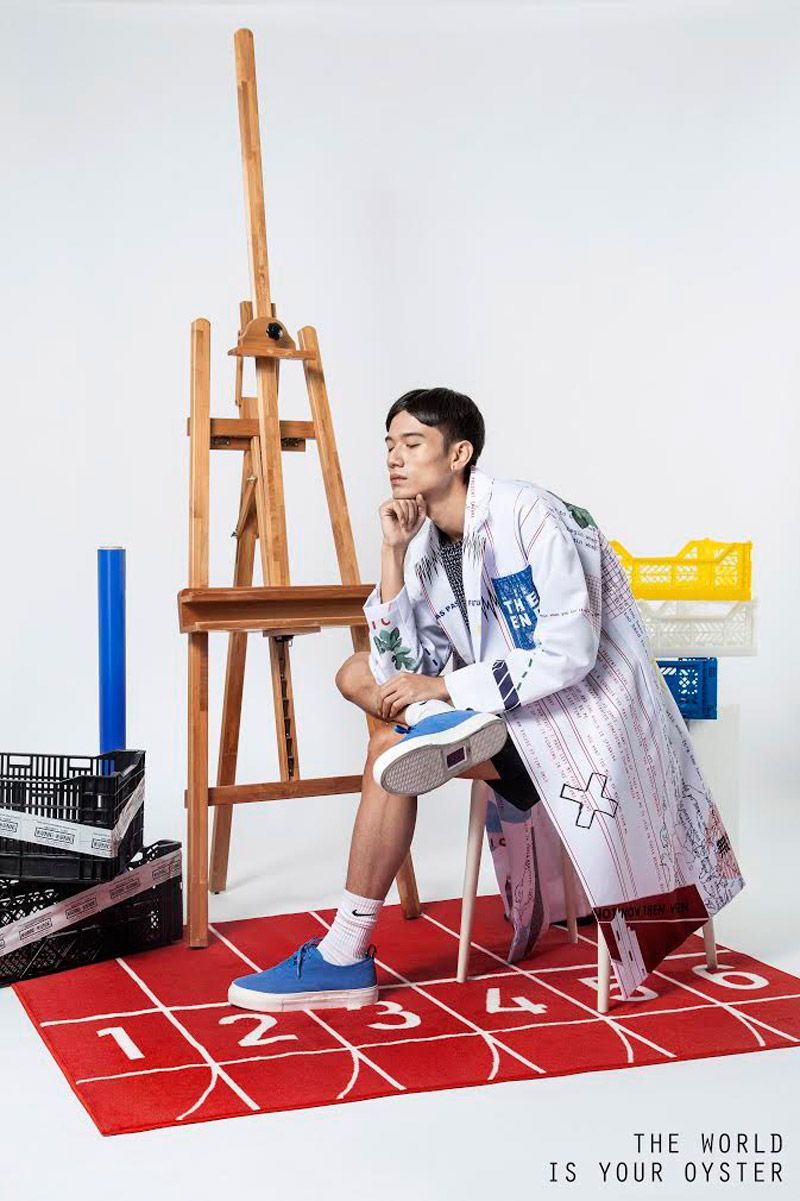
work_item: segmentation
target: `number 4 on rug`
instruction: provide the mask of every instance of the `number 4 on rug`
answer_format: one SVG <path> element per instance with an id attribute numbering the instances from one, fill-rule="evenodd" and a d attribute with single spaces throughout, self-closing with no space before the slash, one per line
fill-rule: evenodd
<path id="1" fill-rule="evenodd" d="M 539 1015 L 547 1012 L 547 1005 L 543 1003 L 537 1003 L 524 996 L 512 997 L 513 1005 L 501 1005 L 500 991 L 498 987 L 487 988 L 486 1003 L 486 1012 L 490 1014 L 523 1010 Z"/>

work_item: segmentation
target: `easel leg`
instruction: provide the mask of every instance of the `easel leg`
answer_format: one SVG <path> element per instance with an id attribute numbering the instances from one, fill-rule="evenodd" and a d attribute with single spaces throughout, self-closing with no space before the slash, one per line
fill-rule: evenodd
<path id="1" fill-rule="evenodd" d="M 248 634 L 239 631 L 229 633 L 225 682 L 222 711 L 217 780 L 217 786 L 235 784 L 238 754 L 241 716 Z M 234 805 L 214 806 L 214 814 L 209 885 L 212 892 L 218 893 L 226 889 L 233 810 Z M 250 512 L 239 532 L 234 573 L 234 587 L 252 586 L 256 537 L 256 526 Z M 244 455 L 241 495 L 244 501 L 252 471 L 250 451 Z"/>
<path id="2" fill-rule="evenodd" d="M 188 635 L 189 643 L 188 681 L 189 687 L 187 831 L 188 864 L 188 944 L 194 949 L 208 946 L 208 633 L 194 633 Z"/>
<path id="3" fill-rule="evenodd" d="M 189 633 L 188 638 L 188 765 L 187 782 L 188 934 L 190 947 L 206 947 L 208 941 L 208 633 Z M 208 587 L 209 529 L 210 376 L 210 325 L 204 318 L 192 322 L 191 353 L 191 432 L 189 578 L 190 587 Z"/>
<path id="4" fill-rule="evenodd" d="M 221 730 L 217 782 L 219 786 L 235 783 L 247 643 L 247 633 L 231 632 L 229 638 Z M 232 805 L 214 806 L 214 812 L 209 885 L 211 892 L 218 893 L 226 889 L 233 809 Z"/>
<path id="5" fill-rule="evenodd" d="M 313 418 L 327 501 L 342 583 L 358 583 L 360 579 L 348 509 L 332 421 L 316 331 L 312 326 L 299 329 L 299 342 L 302 348 L 314 351 L 314 359 L 303 361 L 311 414 Z M 412 859 L 410 851 L 395 878 L 405 918 L 419 918 L 421 911 Z M 369 651 L 369 636 L 366 627 L 351 628 L 354 651 Z M 368 716 L 367 720 L 370 733 L 377 723 Z"/>
<path id="6" fill-rule="evenodd" d="M 397 886 L 404 917 L 408 919 L 418 918 L 421 914 L 421 910 L 412 858 L 410 851 L 396 877 Z"/>

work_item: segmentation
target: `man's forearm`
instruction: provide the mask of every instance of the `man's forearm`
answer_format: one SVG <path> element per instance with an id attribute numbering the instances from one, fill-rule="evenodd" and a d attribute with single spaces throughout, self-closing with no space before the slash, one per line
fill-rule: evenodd
<path id="1" fill-rule="evenodd" d="M 384 543 L 381 550 L 381 567 L 380 594 L 381 602 L 385 603 L 395 598 L 403 588 L 404 582 L 404 563 L 407 546 L 397 547 Z"/>

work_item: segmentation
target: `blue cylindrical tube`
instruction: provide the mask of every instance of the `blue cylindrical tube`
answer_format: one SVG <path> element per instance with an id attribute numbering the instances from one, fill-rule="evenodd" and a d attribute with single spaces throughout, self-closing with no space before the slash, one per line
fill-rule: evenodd
<path id="1" fill-rule="evenodd" d="M 98 548 L 97 572 L 98 576 L 99 680 L 99 722 L 100 754 L 126 747 L 126 659 L 125 634 L 125 548 Z"/>

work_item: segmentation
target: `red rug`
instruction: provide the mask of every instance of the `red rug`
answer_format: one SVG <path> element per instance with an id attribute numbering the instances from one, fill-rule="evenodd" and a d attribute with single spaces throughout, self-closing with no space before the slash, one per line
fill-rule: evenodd
<path id="1" fill-rule="evenodd" d="M 425 903 L 421 919 L 407 922 L 398 906 L 384 907 L 375 936 L 382 1001 L 364 1009 L 260 1015 L 229 1006 L 225 1000 L 230 979 L 274 964 L 333 920 L 332 910 L 214 923 L 208 949 L 190 950 L 183 942 L 12 986 L 84 1108 L 104 1135 L 231 1117 L 416 1092 L 627 1067 L 785 1047 L 800 1042 L 800 980 L 720 944 L 718 972 L 707 972 L 701 937 L 693 935 L 651 975 L 635 1001 L 614 1001 L 606 1018 L 595 1010 L 596 926 L 581 926 L 578 944 L 569 944 L 565 930 L 555 925 L 532 957 L 510 967 L 503 958 L 509 934 L 499 895 L 478 898 L 469 982 L 454 983 L 460 900 Z"/>

